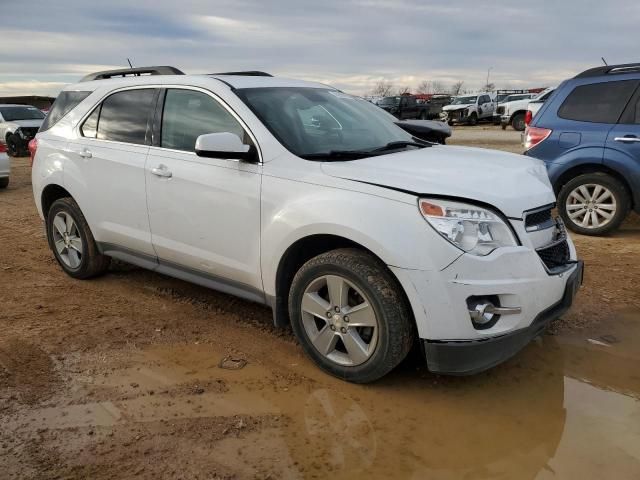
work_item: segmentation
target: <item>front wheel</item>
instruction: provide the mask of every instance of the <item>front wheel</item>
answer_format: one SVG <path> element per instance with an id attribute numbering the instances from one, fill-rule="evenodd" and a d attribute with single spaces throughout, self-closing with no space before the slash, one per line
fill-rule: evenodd
<path id="1" fill-rule="evenodd" d="M 630 197 L 625 187 L 619 180 L 605 173 L 589 173 L 580 175 L 563 185 L 558 196 L 558 210 L 568 228 L 577 233 L 587 235 L 599 235 L 606 234 L 618 228 L 628 213 L 630 206 Z"/>
<path id="2" fill-rule="evenodd" d="M 18 140 L 15 135 L 11 135 L 7 137 L 7 155 L 10 157 L 18 157 L 20 153 L 19 141 Z"/>
<path id="3" fill-rule="evenodd" d="M 110 258 L 101 254 L 98 249 L 94 238 L 88 224 L 76 202 L 70 198 L 61 198 L 53 203 L 47 214 L 46 225 L 47 240 L 56 259 L 65 272 L 73 278 L 86 279 L 100 275 L 106 271 L 110 262 Z"/>
<path id="4" fill-rule="evenodd" d="M 523 113 L 518 113 L 513 116 L 511 123 L 514 130 L 519 131 L 524 131 L 525 127 L 526 127 L 525 120 L 525 114 Z"/>
<path id="5" fill-rule="evenodd" d="M 469 123 L 471 126 L 475 126 L 476 125 L 478 121 L 478 117 L 476 113 L 474 111 L 469 118 Z"/>
<path id="6" fill-rule="evenodd" d="M 313 258 L 303 265 L 293 279 L 289 297 L 289 309 L 292 327 L 304 350 L 320 368 L 339 378 L 356 383 L 365 383 L 377 380 L 397 366 L 406 356 L 411 349 L 414 337 L 413 322 L 401 288 L 397 281 L 379 260 L 367 253 L 354 249 L 340 249 L 325 253 Z"/>

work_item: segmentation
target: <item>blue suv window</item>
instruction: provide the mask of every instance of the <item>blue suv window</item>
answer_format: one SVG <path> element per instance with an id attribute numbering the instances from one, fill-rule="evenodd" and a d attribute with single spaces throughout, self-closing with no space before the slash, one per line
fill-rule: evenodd
<path id="1" fill-rule="evenodd" d="M 613 124 L 617 122 L 639 83 L 636 79 L 620 81 L 591 84 L 576 87 L 565 100 L 558 111 L 558 116 L 565 119 L 588 122 Z"/>

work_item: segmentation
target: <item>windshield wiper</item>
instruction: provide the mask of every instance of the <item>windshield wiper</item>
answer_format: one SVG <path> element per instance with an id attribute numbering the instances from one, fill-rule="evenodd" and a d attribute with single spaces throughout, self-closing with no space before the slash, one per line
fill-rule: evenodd
<path id="1" fill-rule="evenodd" d="M 432 146 L 432 143 L 428 142 L 421 143 L 414 141 L 395 141 L 387 144 L 386 145 L 369 151 L 369 153 L 376 153 L 381 152 L 398 149 L 410 146 L 413 146 L 421 148 Z"/>
<path id="2" fill-rule="evenodd" d="M 330 160 L 346 160 L 359 159 L 371 156 L 371 151 L 349 150 L 332 150 L 332 151 L 320 153 L 315 153 L 303 155 L 300 156 L 301 158 L 309 160 L 325 159 Z"/>
<path id="3" fill-rule="evenodd" d="M 393 141 L 381 147 L 369 150 L 332 150 L 328 152 L 303 155 L 300 157 L 309 160 L 315 160 L 319 159 L 332 160 L 351 160 L 364 158 L 372 156 L 380 155 L 387 151 L 400 149 L 409 146 L 413 146 L 421 148 L 432 146 L 434 144 L 427 142 L 421 143 L 413 141 Z"/>

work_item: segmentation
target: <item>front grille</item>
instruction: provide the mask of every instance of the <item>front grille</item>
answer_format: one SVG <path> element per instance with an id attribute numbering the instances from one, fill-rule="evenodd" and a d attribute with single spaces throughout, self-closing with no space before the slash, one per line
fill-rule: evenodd
<path id="1" fill-rule="evenodd" d="M 504 106 L 498 106 L 496 109 L 496 113 L 501 115 L 504 114 L 505 108 Z"/>
<path id="2" fill-rule="evenodd" d="M 566 265 L 570 260 L 570 250 L 566 238 L 562 238 L 562 239 L 548 246 L 538 249 L 537 252 L 546 267 L 550 270 Z"/>
<path id="3" fill-rule="evenodd" d="M 525 214 L 525 229 L 528 231 L 539 230 L 552 227 L 554 224 L 552 216 L 552 207 L 545 207 L 545 208 L 530 212 Z"/>
<path id="4" fill-rule="evenodd" d="M 38 131 L 38 127 L 20 127 L 21 130 L 24 134 L 27 139 L 31 139 L 34 138 Z"/>

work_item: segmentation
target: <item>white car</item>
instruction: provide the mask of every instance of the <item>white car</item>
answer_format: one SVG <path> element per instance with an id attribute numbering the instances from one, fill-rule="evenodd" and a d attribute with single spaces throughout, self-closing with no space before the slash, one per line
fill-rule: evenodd
<path id="1" fill-rule="evenodd" d="M 481 93 L 474 95 L 464 95 L 455 97 L 451 104 L 444 106 L 440 115 L 440 119 L 452 125 L 458 123 L 466 123 L 470 125 L 475 125 L 481 120 L 492 119 L 496 104 L 492 93 Z"/>
<path id="2" fill-rule="evenodd" d="M 1 142 L 0 143 L 0 189 L 4 189 L 9 185 L 10 175 L 10 169 L 11 165 L 9 156 L 7 154 L 7 145 Z"/>
<path id="3" fill-rule="evenodd" d="M 378 379 L 397 366 L 414 346 L 423 350 L 429 370 L 440 373 L 469 374 L 490 368 L 515 354 L 570 306 L 582 277 L 582 264 L 560 221 L 551 216 L 555 198 L 542 162 L 522 156 L 481 149 L 443 146 L 417 140 L 385 117 L 371 113 L 371 104 L 322 84 L 272 77 L 258 72 L 188 76 L 168 66 L 98 73 L 64 89 L 38 136 L 32 175 L 36 206 L 45 223 L 49 244 L 62 269 L 74 278 L 88 278 L 106 272 L 111 257 L 271 306 L 277 326 L 291 326 L 306 353 L 324 370 L 347 381 L 366 382 Z"/>

